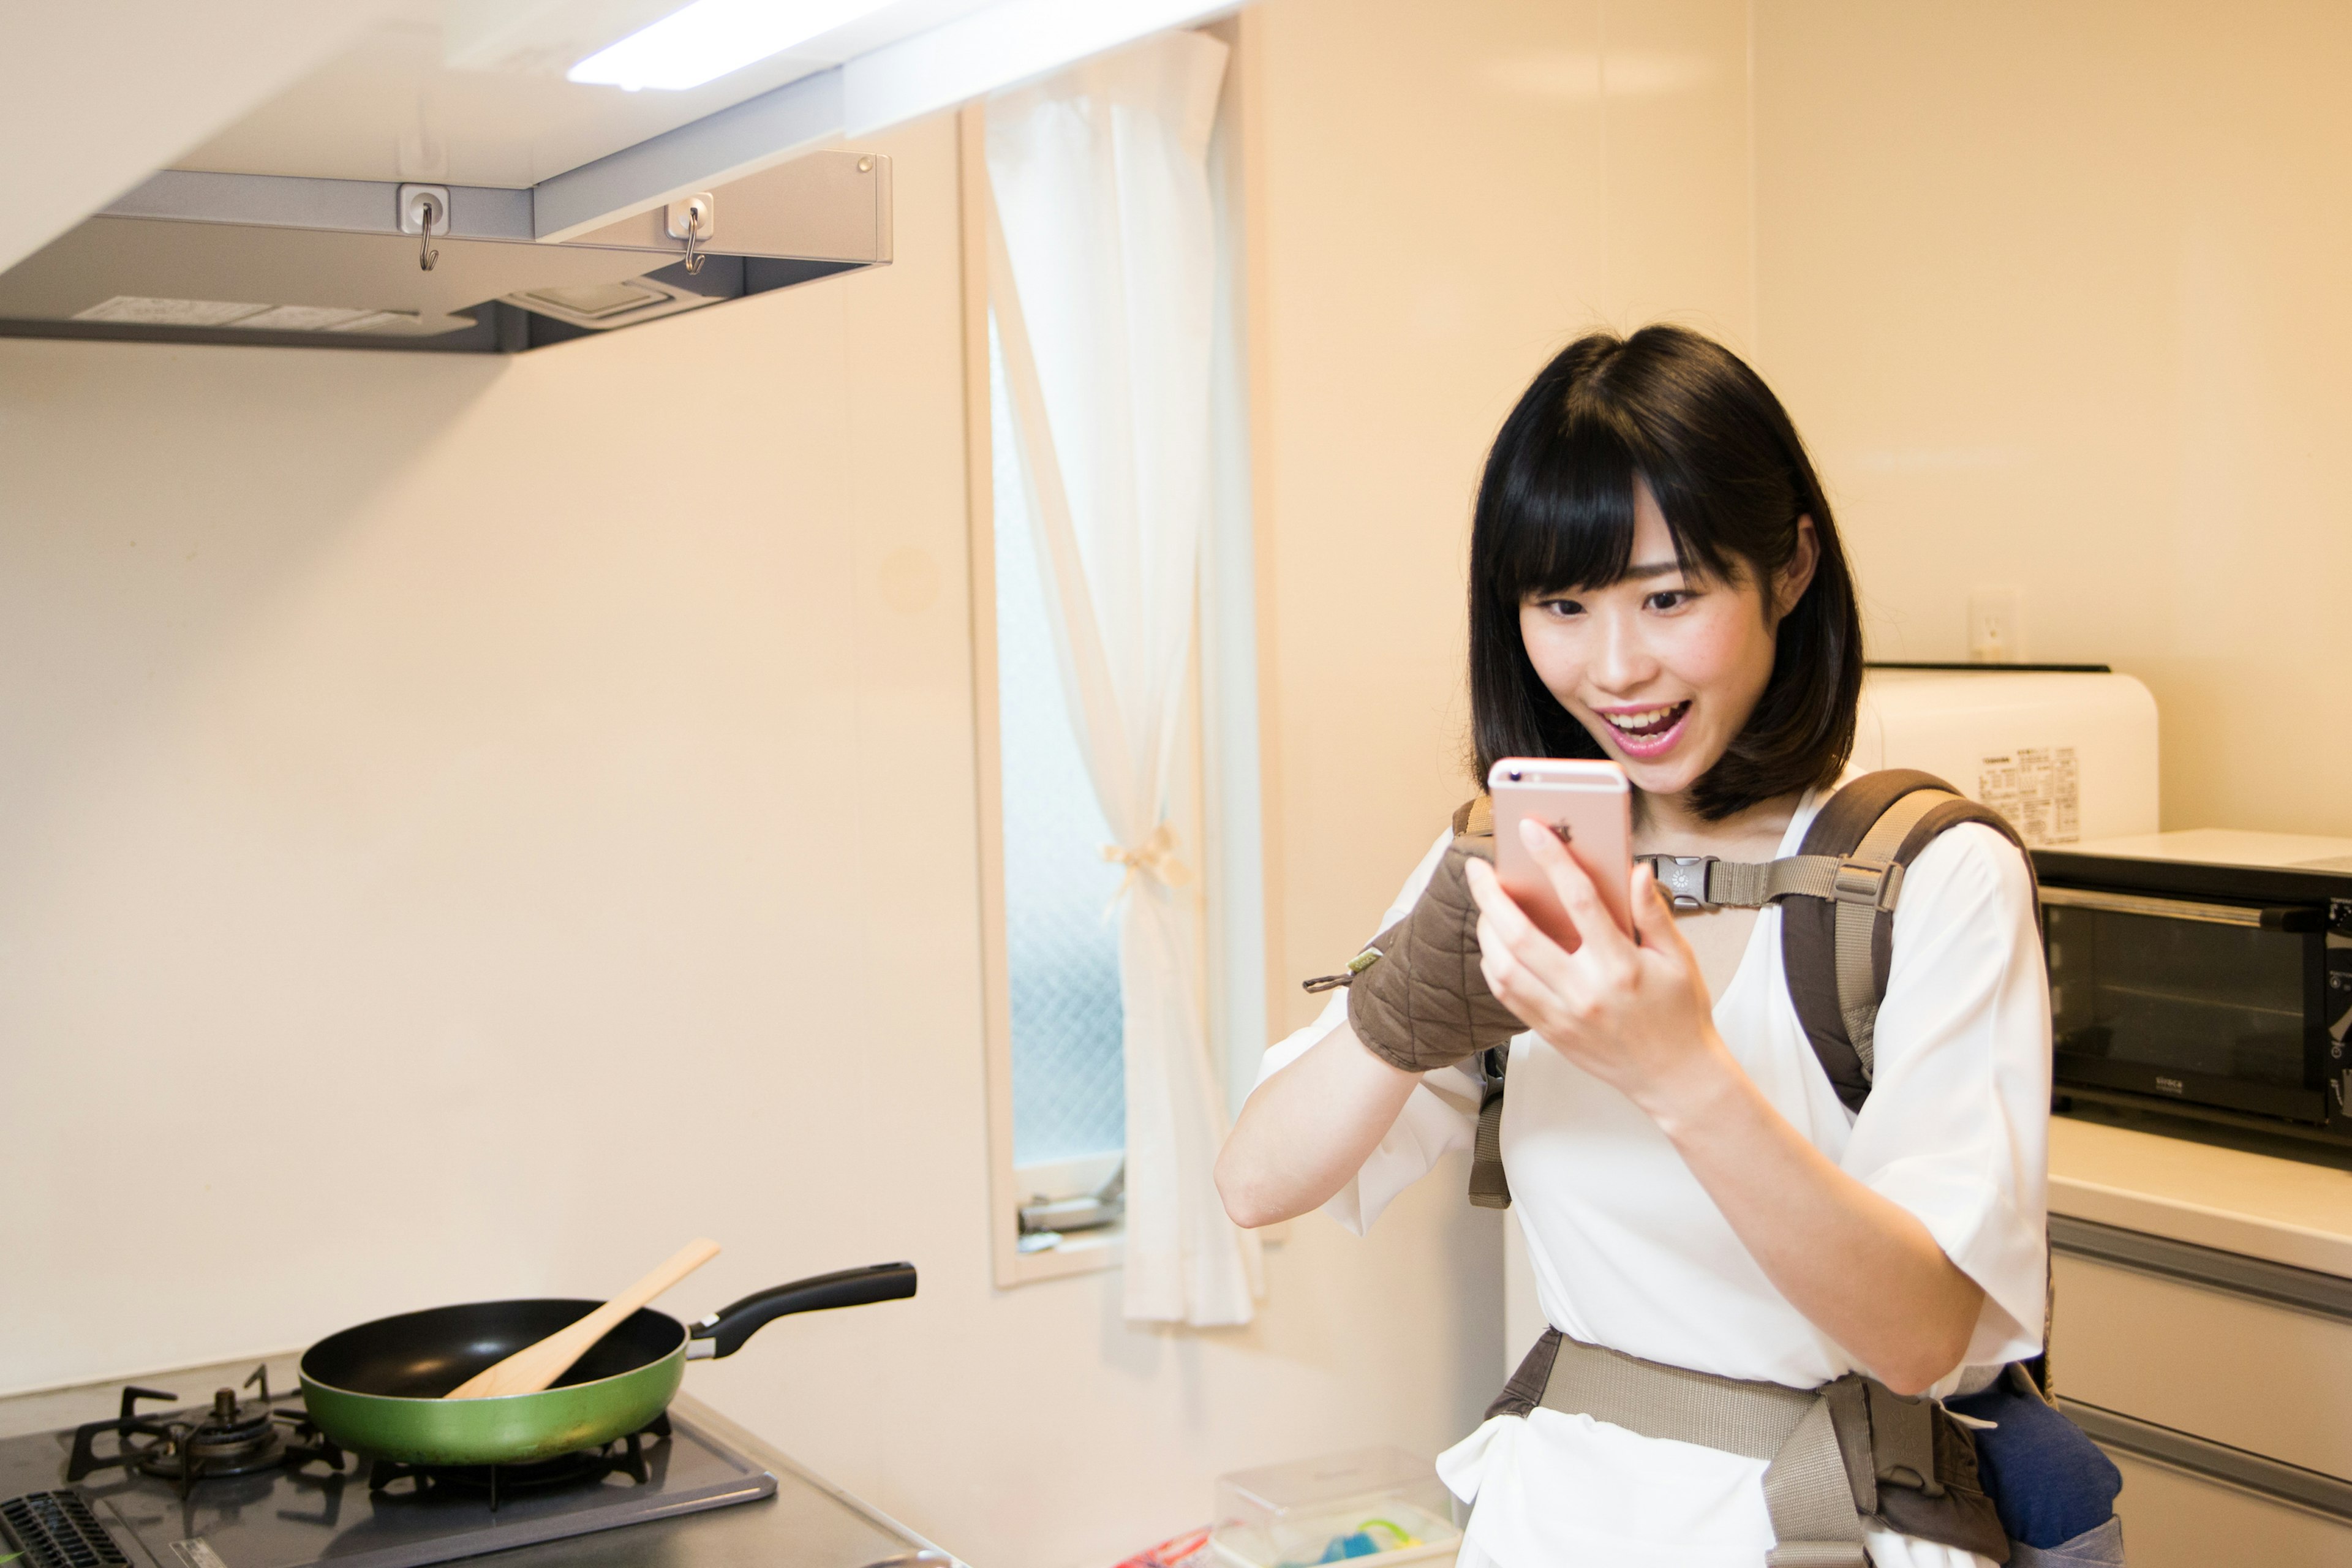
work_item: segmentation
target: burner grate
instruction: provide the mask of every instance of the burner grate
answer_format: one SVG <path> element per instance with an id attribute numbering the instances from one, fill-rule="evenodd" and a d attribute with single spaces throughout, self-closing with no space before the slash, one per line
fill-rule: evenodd
<path id="1" fill-rule="evenodd" d="M 79 1495 L 67 1489 L 31 1493 L 0 1503 L 0 1521 L 31 1568 L 113 1568 L 130 1561 L 105 1531 Z"/>
<path id="2" fill-rule="evenodd" d="M 142 1413 L 140 1401 L 175 1401 L 177 1394 L 132 1385 L 124 1388 L 118 1416 L 78 1427 L 65 1478 L 69 1484 L 111 1468 L 134 1470 L 169 1481 L 184 1499 L 200 1479 L 245 1476 L 285 1466 L 299 1468 L 317 1461 L 339 1472 L 345 1463 L 342 1452 L 298 1410 L 274 1410 L 273 1405 L 296 1395 L 270 1394 L 265 1364 L 246 1380 L 245 1387 L 260 1390 L 255 1401 L 240 1402 L 234 1389 L 217 1389 L 211 1410 L 201 1415 Z M 111 1449 L 100 1447 L 100 1439 L 113 1438 Z"/>
<path id="3" fill-rule="evenodd" d="M 403 1500 L 429 1498 L 450 1491 L 486 1497 L 491 1513 L 499 1512 L 502 1501 L 512 1496 L 580 1487 L 620 1475 L 643 1487 L 653 1479 L 645 1454 L 646 1439 L 666 1444 L 673 1433 L 667 1413 L 656 1415 L 647 1426 L 623 1438 L 541 1461 L 516 1465 L 452 1466 L 415 1465 L 381 1459 L 372 1461 L 367 1479 L 371 1495 L 386 1493 L 397 1481 L 409 1481 L 409 1490 L 396 1495 Z"/>

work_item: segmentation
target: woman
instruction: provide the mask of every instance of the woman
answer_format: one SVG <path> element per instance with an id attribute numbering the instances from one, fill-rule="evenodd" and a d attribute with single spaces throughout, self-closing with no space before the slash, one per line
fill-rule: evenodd
<path id="1" fill-rule="evenodd" d="M 1524 1031 L 1512 1040 L 1500 1147 L 1545 1315 L 1568 1339 L 1674 1367 L 1808 1390 L 1858 1370 L 1903 1394 L 1981 1386 L 1994 1367 L 2037 1352 L 2042 1330 L 2049 1013 L 2029 872 L 2015 847 L 1989 826 L 1948 830 L 1920 853 L 1902 886 L 1871 1094 L 1856 1117 L 1836 1097 L 1801 1026 L 1782 972 L 1778 909 L 1674 911 L 1643 868 L 1630 889 L 1638 941 L 1616 933 L 1579 867 L 1539 830 L 1528 842 L 1587 936 L 1572 954 L 1533 928 L 1477 859 L 1459 867 L 1476 902 L 1476 972 Z M 1478 777 L 1501 755 L 1608 757 L 1633 785 L 1634 853 L 1761 861 L 1792 854 L 1850 753 L 1862 668 L 1855 595 L 1826 500 L 1795 430 L 1768 387 L 1736 356 L 1696 333 L 1657 327 L 1576 342 L 1539 374 L 1500 431 L 1478 492 L 1470 563 L 1471 693 Z M 1463 1568 L 1593 1563 L 1757 1568 L 1776 1542 L 1759 1459 L 1540 1406 L 1492 1417 L 1439 1460 L 1443 1477 L 1473 1508 Z M 1217 1169 L 1234 1221 L 1258 1226 L 1323 1205 L 1359 1230 L 1402 1188 L 1473 1137 L 1479 1082 L 1461 1066 L 1417 1074 L 1374 1052 L 1349 1023 L 1344 993 L 1320 1020 L 1271 1050 Z M 1955 1568 L 1984 1558 L 1872 1525 L 1864 1536 L 1877 1568 Z M 1380 928 L 1409 919 L 1448 853 L 1443 835 Z"/>

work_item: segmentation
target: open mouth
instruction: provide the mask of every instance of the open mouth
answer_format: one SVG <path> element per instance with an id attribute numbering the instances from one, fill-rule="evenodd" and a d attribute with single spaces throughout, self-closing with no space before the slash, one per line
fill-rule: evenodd
<path id="1" fill-rule="evenodd" d="M 1667 747 L 1691 708 L 1691 702 L 1686 701 L 1648 709 L 1609 712 L 1601 714 L 1628 752 L 1636 755 L 1651 755 Z"/>

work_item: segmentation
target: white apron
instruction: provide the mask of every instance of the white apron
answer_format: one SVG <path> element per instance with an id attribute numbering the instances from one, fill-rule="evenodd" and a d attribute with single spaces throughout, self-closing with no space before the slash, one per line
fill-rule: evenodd
<path id="1" fill-rule="evenodd" d="M 1943 834 L 1909 868 L 1895 919 L 1894 963 L 1877 1025 L 1874 1088 L 1858 1120 L 1839 1102 L 1801 1027 L 1782 974 L 1780 910 L 1764 910 L 1713 1015 L 1728 1048 L 1782 1116 L 1846 1172 L 1915 1215 L 1987 1296 L 1966 1364 L 1988 1367 L 2036 1353 L 2042 1329 L 2050 1013 L 2029 879 L 2017 848 L 1989 827 L 1968 824 Z M 1622 1095 L 1578 1069 L 1529 1032 L 1512 1042 L 1501 1150 L 1546 1319 L 1567 1335 L 1655 1361 L 1734 1377 L 1809 1386 L 1862 1368 L 1780 1296 L 1656 1125 Z M 1540 1408 L 1528 1417 L 1496 1416 L 1440 1458 L 1439 1472 L 1456 1495 L 1474 1505 L 1460 1567 L 1759 1568 L 1774 1540 L 1760 1486 L 1764 1462 Z M 1472 1143 L 1478 1088 L 1467 1071 L 1427 1073 L 1382 1142 L 1326 1210 L 1359 1234 L 1445 1152 Z M 1985 1562 L 1975 1554 L 1872 1529 L 1867 1543 L 1878 1568 L 1961 1568 Z M 1260 1083 L 1345 1021 L 1344 990 L 1316 1022 L 1267 1052 Z M 1378 930 L 1403 917 L 1444 852 L 1448 835 L 1423 859 Z M 1777 853 L 1794 854 L 1822 797 L 1808 795 Z"/>

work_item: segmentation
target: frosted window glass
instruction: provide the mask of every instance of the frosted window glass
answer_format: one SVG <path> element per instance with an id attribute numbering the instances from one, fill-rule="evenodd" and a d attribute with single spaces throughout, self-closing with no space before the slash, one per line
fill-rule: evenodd
<path id="1" fill-rule="evenodd" d="M 1014 1164 L 1024 1166 L 1121 1151 L 1124 1146 L 1123 1020 L 1116 921 L 1105 919 L 1123 873 L 1099 853 L 1113 837 L 1095 798 L 1067 711 L 1053 648 L 1001 359 L 992 322 L 991 347 L 999 717 L 1013 1099 Z"/>

